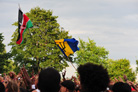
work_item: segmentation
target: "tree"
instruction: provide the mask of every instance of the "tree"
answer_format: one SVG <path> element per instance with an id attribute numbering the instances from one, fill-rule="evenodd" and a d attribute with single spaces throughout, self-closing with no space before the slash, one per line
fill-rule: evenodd
<path id="1" fill-rule="evenodd" d="M 30 18 L 34 26 L 35 27 L 31 28 L 24 33 L 24 40 L 23 44 L 19 45 L 16 44 L 17 35 L 17 28 L 16 30 L 12 36 L 11 42 L 8 44 L 13 47 L 11 47 L 11 53 L 13 57 L 12 57 L 15 62 L 16 66 L 22 67 L 23 65 L 24 64 L 27 69 L 31 71 L 32 71 L 33 68 L 36 71 L 40 70 L 42 68 L 49 67 L 47 66 L 53 67 L 60 71 L 64 68 L 68 66 L 66 59 L 60 50 L 56 45 L 54 41 L 56 40 L 68 38 L 71 38 L 71 36 L 68 36 L 68 31 L 66 31 L 62 28 L 60 26 L 57 22 L 57 16 L 53 16 L 52 13 L 52 11 L 48 10 L 41 9 L 38 7 L 35 8 L 30 10 L 31 11 L 25 14 Z M 16 21 L 13 25 L 17 26 L 17 22 Z M 20 69 L 15 69 L 18 70 Z"/>
<path id="2" fill-rule="evenodd" d="M 13 64 L 15 63 L 11 60 L 7 60 L 8 63 L 7 64 L 3 66 L 5 71 L 3 72 L 5 73 L 9 73 L 11 71 L 15 71 L 13 70 L 17 67 Z"/>
<path id="3" fill-rule="evenodd" d="M 6 53 L 5 46 L 3 43 L 4 37 L 1 32 L 0 35 L 0 73 L 8 72 L 8 70 L 6 70 L 10 68 L 6 68 L 4 67 L 7 66 L 8 67 L 10 62 L 8 59 L 9 57 L 10 59 L 10 54 L 8 53 Z"/>
<path id="4" fill-rule="evenodd" d="M 138 73 L 138 60 L 136 60 L 136 65 L 137 65 L 136 69 L 136 73 Z"/>
<path id="5" fill-rule="evenodd" d="M 106 63 L 107 58 L 108 60 L 108 51 L 106 51 L 106 49 L 104 47 L 96 46 L 96 44 L 93 40 L 87 39 L 90 41 L 88 42 L 84 42 L 84 41 L 80 39 L 79 48 L 81 49 L 75 53 L 77 53 L 77 58 L 76 56 L 75 60 L 77 64 L 77 65 L 82 64 L 84 64 L 88 62 L 92 62 L 92 63 L 105 65 Z"/>
<path id="6" fill-rule="evenodd" d="M 135 72 L 132 71 L 132 68 L 130 68 L 130 61 L 126 59 L 122 59 L 116 60 L 109 59 L 107 62 L 108 64 L 108 68 L 107 66 L 108 72 L 109 74 L 111 79 L 114 79 L 115 77 L 118 78 L 119 76 L 123 78 L 124 74 L 125 75 L 129 78 L 127 79 L 133 81 L 137 78 L 134 76 L 136 76 Z"/>

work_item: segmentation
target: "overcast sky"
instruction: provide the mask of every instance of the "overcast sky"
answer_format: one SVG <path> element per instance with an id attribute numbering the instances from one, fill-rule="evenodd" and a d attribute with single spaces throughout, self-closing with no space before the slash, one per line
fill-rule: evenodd
<path id="1" fill-rule="evenodd" d="M 5 39 L 3 43 L 7 45 L 10 41 L 12 35 L 17 27 L 11 25 L 18 19 L 18 3 L 20 4 L 21 8 L 24 13 L 29 12 L 31 8 L 38 6 L 47 10 L 48 9 L 52 10 L 54 15 L 58 16 L 58 22 L 64 29 L 69 31 L 69 35 L 71 35 L 75 38 L 78 39 L 80 38 L 84 40 L 84 41 L 88 41 L 88 38 L 95 41 L 97 45 L 97 46 L 101 46 L 107 48 L 105 49 L 109 51 L 109 58 L 116 60 L 116 59 L 120 59 L 124 58 L 129 59 L 132 67 L 134 68 L 136 65 L 136 59 L 138 59 L 138 0 L 0 0 L 0 33 L 3 33 Z M 6 50 L 9 51 L 10 47 L 6 46 Z"/>

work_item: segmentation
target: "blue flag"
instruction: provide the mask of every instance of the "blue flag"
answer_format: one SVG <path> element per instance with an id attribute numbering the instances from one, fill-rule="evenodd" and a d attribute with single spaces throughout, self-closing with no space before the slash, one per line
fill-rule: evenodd
<path id="1" fill-rule="evenodd" d="M 78 43 L 78 41 L 73 38 L 71 39 L 65 39 L 55 40 L 55 41 L 57 45 L 65 56 L 67 57 L 71 54 L 72 54 L 78 50 L 80 49 L 77 47 Z"/>

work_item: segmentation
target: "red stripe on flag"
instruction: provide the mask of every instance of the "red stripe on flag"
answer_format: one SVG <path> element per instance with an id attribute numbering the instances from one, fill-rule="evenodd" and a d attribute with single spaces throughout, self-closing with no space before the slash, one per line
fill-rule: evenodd
<path id="1" fill-rule="evenodd" d="M 23 32 L 25 31 L 27 23 L 29 20 L 29 19 L 24 13 L 23 16 L 23 23 L 20 27 L 20 37 L 18 41 L 16 41 L 17 44 L 21 44 L 23 40 Z"/>

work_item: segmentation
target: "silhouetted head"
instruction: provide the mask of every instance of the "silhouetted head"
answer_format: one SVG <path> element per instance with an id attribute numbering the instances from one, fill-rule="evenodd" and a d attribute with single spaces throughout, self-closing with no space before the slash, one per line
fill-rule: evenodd
<path id="1" fill-rule="evenodd" d="M 107 87 L 109 82 L 109 78 L 107 70 L 102 67 L 104 66 L 94 64 L 92 63 L 87 63 L 83 65 L 80 65 L 78 68 L 78 72 L 80 76 L 81 90 L 83 92 L 96 92 L 105 91 Z"/>
<path id="2" fill-rule="evenodd" d="M 60 75 L 58 71 L 53 68 L 47 68 L 43 70 L 42 70 L 39 75 L 38 82 L 38 90 L 39 88 L 41 92 L 58 92 L 60 88 L 60 84 L 59 86 L 60 82 Z"/>
<path id="3" fill-rule="evenodd" d="M 68 92 L 73 92 L 75 89 L 75 83 L 73 81 L 69 80 L 66 80 L 62 82 L 61 85 L 61 91 L 63 86 L 64 91 L 62 92 L 67 92 L 68 89 Z"/>
<path id="4" fill-rule="evenodd" d="M 118 82 L 114 84 L 113 89 L 112 87 L 113 92 L 131 92 L 131 87 L 126 83 L 120 82 Z"/>

